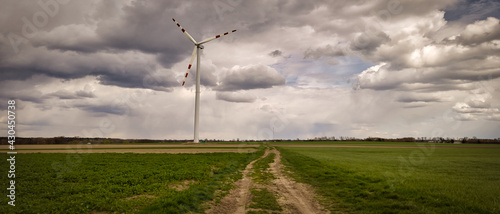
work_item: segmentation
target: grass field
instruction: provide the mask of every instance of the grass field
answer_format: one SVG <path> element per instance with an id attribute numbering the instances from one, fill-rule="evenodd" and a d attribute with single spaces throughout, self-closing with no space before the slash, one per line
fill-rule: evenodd
<path id="1" fill-rule="evenodd" d="M 335 145 L 358 146 L 404 146 L 415 147 L 421 145 L 432 145 L 435 147 L 451 147 L 455 148 L 470 147 L 495 147 L 500 148 L 500 145 L 496 144 L 455 144 L 435 143 L 431 143 L 399 142 L 387 142 L 365 141 L 282 141 L 278 142 L 269 142 L 270 145 L 274 145 L 278 146 L 283 145 Z"/>
<path id="2" fill-rule="evenodd" d="M 7 206 L 8 197 L 1 197 L 0 213 L 109 213 L 113 212 L 124 213 L 173 213 L 200 212 L 205 208 L 201 205 L 218 196 L 219 190 L 228 190 L 231 186 L 232 182 L 239 178 L 237 171 L 243 169 L 248 163 L 260 154 L 256 153 L 221 153 L 199 154 L 83 154 L 16 154 L 16 207 Z M 0 164 L 1 169 L 9 169 L 7 154 L 0 154 L 0 158 L 4 160 Z M 5 193 L 9 181 L 6 174 L 0 177 L 0 182 Z"/>
<path id="3" fill-rule="evenodd" d="M 171 149 L 198 149 L 198 148 L 188 147 L 135 147 L 131 149 L 162 149 L 166 150 Z M 56 149 L 50 148 L 41 148 L 39 149 L 16 149 L 17 151 L 30 150 L 76 150 L 73 148 L 60 148 Z M 236 149 L 233 147 L 200 147 L 200 148 L 205 149 L 226 149 L 230 150 L 231 149 Z M 92 150 L 99 150 L 110 149 L 110 148 L 92 148 Z M 130 149 L 130 147 L 125 147 L 127 148 L 111 148 L 113 149 L 118 149 L 116 150 L 123 149 Z M 5 152 L 10 151 L 8 150 L 2 150 Z"/>
<path id="4" fill-rule="evenodd" d="M 315 187 L 322 201 L 330 210 L 351 213 L 500 213 L 500 148 L 467 148 L 462 145 L 456 145 L 462 148 L 442 148 L 428 144 L 418 148 L 329 148 L 279 147 L 285 165 L 292 171 L 291 176 L 302 182 L 310 184 Z"/>
<path id="5" fill-rule="evenodd" d="M 291 177 L 302 183 L 308 183 L 314 187 L 322 204 L 331 211 L 345 213 L 500 213 L 500 149 L 498 145 L 465 145 L 380 142 L 335 142 L 292 142 L 264 143 L 277 147 Z M 249 162 L 265 153 L 261 145 L 259 152 L 249 153 L 154 154 L 113 153 L 77 154 L 52 153 L 44 154 L 16 154 L 16 207 L 7 206 L 8 197 L 1 197 L 0 213 L 201 213 L 208 207 L 207 202 L 223 197 L 222 192 L 231 188 L 234 181 L 241 177 L 241 172 Z M 279 197 L 262 186 L 251 189 L 251 207 L 278 213 L 282 211 L 276 201 Z M 271 154 L 254 163 L 254 172 L 250 176 L 258 185 L 272 185 L 269 181 L 276 177 L 266 171 L 275 156 Z M 6 174 L 0 177 L 0 185 L 6 194 L 9 180 Z M 9 170 L 9 161 L 0 161 L 0 169 Z M 225 143 L 212 148 L 226 150 Z M 193 148 L 180 145 L 173 150 Z M 7 154 L 0 152 L 0 158 L 7 160 Z M 325 147 L 334 145 L 359 147 Z M 138 146 L 137 151 L 146 149 Z M 289 145 L 297 147 L 283 147 Z"/>

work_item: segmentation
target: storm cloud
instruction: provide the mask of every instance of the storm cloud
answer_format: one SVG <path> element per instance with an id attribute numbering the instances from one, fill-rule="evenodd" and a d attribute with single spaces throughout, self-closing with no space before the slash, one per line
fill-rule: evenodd
<path id="1" fill-rule="evenodd" d="M 307 138 L 321 135 L 401 137 L 406 136 L 430 136 L 438 132 L 442 136 L 461 137 L 465 136 L 496 137 L 500 124 L 499 100 L 500 70 L 500 4 L 496 1 L 423 0 L 375 1 L 218 1 L 134 1 L 100 0 L 78 1 L 47 0 L 30 2 L 6 0 L 0 9 L 0 102 L 17 99 L 20 111 L 19 132 L 22 136 L 86 135 L 97 132 L 102 137 L 174 138 L 185 139 L 192 137 L 192 125 L 196 60 L 183 87 L 182 85 L 193 45 L 173 22 L 174 17 L 198 41 L 235 29 L 238 31 L 206 43 L 201 55 L 201 138 L 242 139 L 266 138 L 259 134 L 277 128 L 273 121 L 282 121 L 278 136 L 285 138 Z M 100 131 L 99 124 L 103 121 L 113 124 L 114 130 Z"/>
<path id="2" fill-rule="evenodd" d="M 268 66 L 262 65 L 253 65 L 241 67 L 237 66 L 232 68 L 222 79 L 220 85 L 215 89 L 222 91 L 229 91 L 244 90 L 266 88 L 270 88 L 274 86 L 279 86 L 285 84 L 285 78 L 274 69 Z"/>

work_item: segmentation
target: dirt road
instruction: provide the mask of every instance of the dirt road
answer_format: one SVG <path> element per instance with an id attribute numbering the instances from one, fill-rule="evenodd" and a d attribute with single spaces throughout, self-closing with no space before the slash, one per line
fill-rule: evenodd
<path id="1" fill-rule="evenodd" d="M 301 183 L 297 183 L 287 176 L 282 173 L 284 167 L 281 163 L 281 157 L 279 151 L 275 149 L 273 149 L 270 151 L 276 154 L 273 164 L 272 162 L 270 165 L 270 169 L 276 178 L 273 182 L 275 185 L 270 187 L 275 191 L 281 196 L 278 200 L 278 202 L 284 209 L 284 213 L 316 213 L 314 214 L 328 213 L 323 208 L 314 198 L 315 196 L 313 192 L 311 187 Z"/>
<path id="2" fill-rule="evenodd" d="M 210 214 L 221 213 L 227 213 L 244 214 L 249 211 L 262 211 L 248 208 L 251 202 L 252 196 L 249 190 L 253 187 L 265 188 L 277 195 L 277 201 L 284 210 L 279 213 L 302 213 L 306 214 L 313 213 L 318 214 L 327 213 L 314 198 L 314 194 L 311 188 L 304 184 L 295 182 L 282 172 L 284 166 L 281 163 L 281 157 L 279 151 L 273 148 L 274 149 L 267 149 L 264 155 L 248 164 L 243 173 L 243 178 L 235 183 L 235 189 L 232 189 L 228 195 L 222 199 L 219 204 L 205 212 Z M 269 171 L 273 174 L 276 179 L 273 180 L 271 185 L 254 184 L 250 175 L 253 171 L 253 164 L 271 153 L 275 153 L 274 162 L 269 165 L 270 166 Z"/>

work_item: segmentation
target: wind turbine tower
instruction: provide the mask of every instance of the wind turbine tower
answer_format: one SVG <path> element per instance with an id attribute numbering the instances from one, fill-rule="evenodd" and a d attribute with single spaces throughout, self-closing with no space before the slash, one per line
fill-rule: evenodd
<path id="1" fill-rule="evenodd" d="M 194 129 L 194 143 L 199 143 L 199 113 L 200 91 L 200 51 L 204 48 L 203 44 L 211 41 L 220 37 L 236 31 L 237 30 L 232 30 L 232 31 L 217 35 L 213 37 L 207 39 L 200 42 L 196 42 L 192 36 L 174 19 L 172 19 L 177 25 L 189 40 L 195 45 L 193 50 L 187 70 L 183 81 L 182 86 L 184 86 L 194 59 L 196 53 L 197 62 L 196 71 L 196 83 L 195 106 Z"/>

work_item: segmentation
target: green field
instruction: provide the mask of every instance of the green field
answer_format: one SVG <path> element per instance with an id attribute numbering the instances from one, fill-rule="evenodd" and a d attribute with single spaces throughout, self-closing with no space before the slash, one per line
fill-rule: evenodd
<path id="1" fill-rule="evenodd" d="M 500 149 L 498 145 L 467 145 L 370 142 L 336 142 L 288 142 L 272 143 L 281 153 L 283 163 L 287 166 L 288 174 L 300 182 L 307 183 L 314 187 L 321 203 L 332 212 L 349 213 L 500 213 Z M 233 182 L 241 177 L 239 170 L 243 170 L 248 163 L 263 154 L 263 147 L 256 153 L 164 154 L 101 153 L 97 154 L 16 154 L 16 207 L 7 206 L 8 197 L 3 196 L 0 200 L 0 213 L 201 213 L 209 206 L 206 202 L 215 201 L 231 188 Z M 278 197 L 263 188 L 252 188 L 252 208 L 259 208 L 278 213 L 282 209 L 275 202 Z M 255 172 L 251 176 L 256 183 L 269 185 L 273 176 L 265 170 L 273 158 L 273 154 L 254 163 Z M 306 147 L 309 145 L 393 146 L 398 148 L 368 147 Z M 0 153 L 0 168 L 5 172 L 9 170 L 8 154 Z M 6 173 L 0 177 L 0 185 L 6 196 L 9 180 Z M 305 147 L 279 147 L 284 144 L 293 145 L 301 144 Z"/>
<path id="2" fill-rule="evenodd" d="M 216 149 L 229 149 L 227 150 L 236 149 L 242 149 L 240 148 L 247 149 L 255 149 L 258 147 L 125 147 L 121 148 L 91 148 L 92 151 L 93 150 L 108 150 L 113 149 L 118 150 L 123 149 L 121 150 L 130 149 L 138 149 L 138 150 L 142 149 L 146 149 L 153 150 L 151 149 L 162 150 L 173 150 L 178 149 L 176 150 L 185 149 L 194 149 L 192 150 L 201 149 L 205 150 Z M 16 149 L 17 151 L 30 150 L 80 150 L 77 148 L 39 148 L 33 149 L 29 148 L 31 149 Z M 5 149 L 0 149 L 0 152 L 7 152 L 11 150 Z M 90 149 L 80 149 L 83 150 L 90 150 Z"/>
<path id="3" fill-rule="evenodd" d="M 453 148 L 441 148 L 432 144 L 426 144 L 419 148 L 332 148 L 278 147 L 282 154 L 283 162 L 291 172 L 291 176 L 301 182 L 308 183 L 315 187 L 321 202 L 327 206 L 330 210 L 345 213 L 500 213 L 500 148 L 468 148 L 458 144 Z"/>
<path id="4" fill-rule="evenodd" d="M 0 213 L 113 213 L 130 213 L 134 212 L 147 213 L 175 213 L 200 212 L 204 210 L 203 204 L 220 196 L 221 190 L 228 190 L 233 182 L 242 176 L 236 172 L 243 169 L 252 160 L 262 155 L 262 151 L 255 153 L 221 153 L 199 154 L 113 154 L 109 153 L 97 154 L 16 154 L 16 207 L 7 205 L 8 198 L 4 196 L 0 198 Z M 3 195 L 7 195 L 8 181 L 6 172 L 0 179 Z M 6 154 L 0 154 L 0 169 L 7 171 L 9 167 Z"/>
<path id="5" fill-rule="evenodd" d="M 343 145 L 356 146 L 409 146 L 413 147 L 421 145 L 433 145 L 436 147 L 451 147 L 455 148 L 466 147 L 495 147 L 500 148 L 500 144 L 459 144 L 437 143 L 427 143 L 417 142 L 419 143 L 411 142 L 388 142 L 366 141 L 281 141 L 277 142 L 268 142 L 268 144 L 277 146 L 284 145 L 340 145 L 345 146 Z"/>

